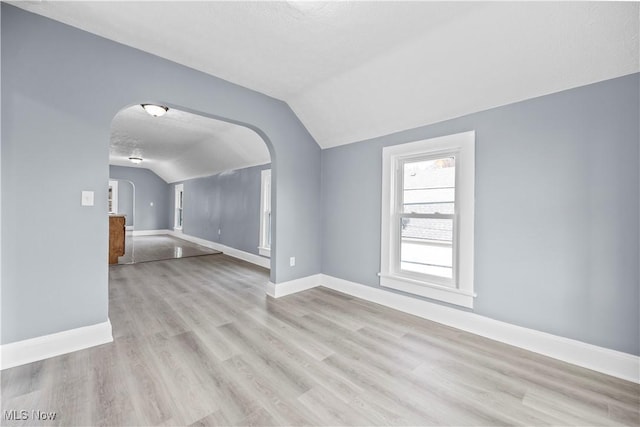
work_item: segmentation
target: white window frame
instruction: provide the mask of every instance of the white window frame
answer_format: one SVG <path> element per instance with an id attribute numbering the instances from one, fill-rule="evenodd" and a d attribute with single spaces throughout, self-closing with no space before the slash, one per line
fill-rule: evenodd
<path id="1" fill-rule="evenodd" d="M 269 241 L 269 234 L 271 230 L 269 226 L 271 215 L 271 169 L 266 169 L 261 171 L 261 187 L 260 210 L 260 236 L 258 250 L 260 255 L 267 257 L 270 257 L 271 247 Z"/>
<path id="2" fill-rule="evenodd" d="M 118 212 L 118 181 L 116 180 L 111 180 L 110 178 L 109 183 L 109 188 L 111 188 L 111 208 L 112 208 L 109 212 L 109 214 L 117 214 Z"/>
<path id="3" fill-rule="evenodd" d="M 174 221 L 174 230 L 181 232 L 183 228 L 184 222 L 184 184 L 176 184 L 175 187 L 175 198 Z M 179 223 L 180 216 L 179 214 L 179 210 L 183 211 L 182 212 L 182 223 Z M 182 205 L 179 204 L 182 200 Z M 182 197 L 179 196 L 182 195 Z"/>
<path id="4" fill-rule="evenodd" d="M 474 272 L 474 225 L 475 131 L 461 133 L 402 144 L 383 148 L 381 239 L 381 260 L 380 285 L 386 287 L 472 309 L 475 295 L 473 286 Z M 427 275 L 406 273 L 400 270 L 400 248 L 401 236 L 399 216 L 401 208 L 398 203 L 402 189 L 402 164 L 408 160 L 416 160 L 454 154 L 456 171 L 453 255 L 454 259 L 453 286 L 447 286 Z"/>

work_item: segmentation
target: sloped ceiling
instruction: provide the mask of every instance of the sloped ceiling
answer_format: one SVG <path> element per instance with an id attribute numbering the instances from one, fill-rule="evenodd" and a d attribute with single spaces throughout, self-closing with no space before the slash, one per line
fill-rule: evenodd
<path id="1" fill-rule="evenodd" d="M 168 183 L 209 175 L 225 171 L 269 163 L 270 157 L 266 144 L 258 134 L 247 128 L 233 124 L 173 109 L 160 117 L 151 117 L 139 104 L 120 111 L 112 121 L 109 164 L 124 166 L 147 168 L 154 172 Z M 130 162 L 128 157 L 141 157 L 144 161 L 137 165 Z"/>
<path id="2" fill-rule="evenodd" d="M 509 103 L 640 71 L 638 40 L 640 7 L 637 2 L 239 2 L 41 2 L 11 2 L 17 6 L 231 81 L 286 101 L 323 148 L 359 141 Z"/>

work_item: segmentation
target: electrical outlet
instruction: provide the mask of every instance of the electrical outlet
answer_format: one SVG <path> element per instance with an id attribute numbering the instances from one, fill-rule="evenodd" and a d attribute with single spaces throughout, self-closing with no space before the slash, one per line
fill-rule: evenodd
<path id="1" fill-rule="evenodd" d="M 295 266 L 296 261 L 295 257 L 290 257 L 290 265 L 291 267 Z"/>
<path id="2" fill-rule="evenodd" d="M 222 235 L 221 234 L 221 230 L 222 229 L 218 228 L 218 236 Z"/>

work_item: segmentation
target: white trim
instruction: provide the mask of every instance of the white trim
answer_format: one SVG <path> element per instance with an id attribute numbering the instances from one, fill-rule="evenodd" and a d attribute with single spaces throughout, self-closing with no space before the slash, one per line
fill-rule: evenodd
<path id="1" fill-rule="evenodd" d="M 425 301 L 322 274 L 320 280 L 321 285 L 340 292 L 459 329 L 573 364 L 640 384 L 640 357 L 567 338 L 507 323 L 469 312 Z"/>
<path id="2" fill-rule="evenodd" d="M 265 293 L 269 296 L 275 298 L 277 298 L 276 293 L 276 285 L 270 281 L 266 283 L 265 288 Z"/>
<path id="3" fill-rule="evenodd" d="M 474 248 L 474 205 L 475 153 L 475 130 L 386 147 L 382 148 L 381 225 L 381 261 L 380 286 L 392 288 L 469 308 L 473 308 Z M 438 155 L 456 155 L 456 176 L 454 230 L 454 282 L 459 292 L 450 292 L 425 275 L 418 274 L 410 276 L 400 270 L 399 259 L 400 232 L 395 224 L 399 224 L 401 208 L 401 200 L 397 193 L 402 189 L 402 177 L 400 167 L 404 161 Z"/>
<path id="4" fill-rule="evenodd" d="M 259 255 L 267 257 L 270 257 L 270 252 L 271 254 L 270 248 L 258 247 L 258 249 Z"/>
<path id="5" fill-rule="evenodd" d="M 125 226 L 125 231 L 132 231 L 134 230 L 134 226 Z"/>
<path id="6" fill-rule="evenodd" d="M 7 344 L 0 346 L 0 369 L 6 369 L 88 348 L 112 342 L 113 340 L 111 323 L 108 319 L 106 322 L 29 339 Z"/>
<path id="7" fill-rule="evenodd" d="M 166 229 L 162 229 L 158 230 L 133 230 L 132 235 L 135 236 L 141 236 L 160 235 L 170 234 L 174 233 L 170 230 Z"/>
<path id="8" fill-rule="evenodd" d="M 322 274 L 317 274 L 285 282 L 275 284 L 271 282 L 268 282 L 265 288 L 265 292 L 271 297 L 276 298 L 307 290 L 315 287 L 320 286 Z"/>
<path id="9" fill-rule="evenodd" d="M 206 240 L 180 232 L 176 232 L 167 230 L 160 234 L 166 234 L 194 243 L 216 250 L 218 250 L 229 256 L 240 259 L 265 268 L 270 269 L 271 263 L 270 259 L 254 254 L 249 253 L 244 251 L 229 247 L 219 243 Z"/>
<path id="10" fill-rule="evenodd" d="M 425 282 L 401 276 L 388 276 L 380 275 L 380 285 L 384 287 L 396 289 L 416 295 L 419 295 L 461 306 L 472 308 L 473 304 L 474 295 L 462 290 Z"/>

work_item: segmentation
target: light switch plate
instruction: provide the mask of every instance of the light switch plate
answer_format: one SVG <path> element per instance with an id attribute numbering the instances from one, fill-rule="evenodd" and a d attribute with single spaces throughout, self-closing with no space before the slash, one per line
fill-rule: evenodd
<path id="1" fill-rule="evenodd" d="M 92 191 L 82 191 L 82 200 L 81 202 L 82 206 L 93 206 L 94 204 L 94 192 Z"/>

